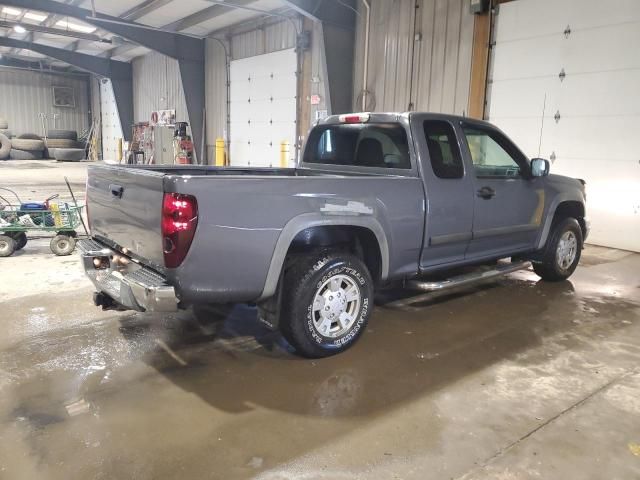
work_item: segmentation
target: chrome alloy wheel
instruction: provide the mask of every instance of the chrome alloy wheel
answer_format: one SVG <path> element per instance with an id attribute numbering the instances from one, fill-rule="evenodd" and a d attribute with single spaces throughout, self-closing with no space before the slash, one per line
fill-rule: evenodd
<path id="1" fill-rule="evenodd" d="M 325 337 L 336 338 L 341 336 L 349 331 L 356 321 L 360 312 L 361 303 L 361 292 L 355 280 L 348 276 L 340 274 L 332 277 L 325 281 L 316 292 L 313 302 L 312 313 L 313 324 L 317 332 Z"/>
<path id="2" fill-rule="evenodd" d="M 576 257 L 578 249 L 578 244 L 576 236 L 573 231 L 569 230 L 564 233 L 559 240 L 556 252 L 556 261 L 558 266 L 563 270 L 567 270 L 573 263 Z"/>

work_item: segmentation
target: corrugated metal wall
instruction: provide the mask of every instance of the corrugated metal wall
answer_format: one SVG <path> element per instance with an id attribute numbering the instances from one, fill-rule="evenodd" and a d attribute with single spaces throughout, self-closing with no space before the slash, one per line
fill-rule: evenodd
<path id="1" fill-rule="evenodd" d="M 471 68 L 474 17 L 469 11 L 469 0 L 371 0 L 370 46 L 368 89 L 371 93 L 367 109 L 378 111 L 397 111 L 416 110 L 462 114 L 467 111 Z M 362 90 L 365 13 L 360 4 L 356 35 L 356 58 L 354 70 L 354 109 L 359 110 Z"/>
<path id="2" fill-rule="evenodd" d="M 8 120 L 9 128 L 14 134 L 31 133 L 43 134 L 42 122 L 39 116 L 40 112 L 47 114 L 47 128 L 57 128 L 74 130 L 81 132 L 89 127 L 89 118 L 88 77 L 80 76 L 67 76 L 43 73 L 31 71 L 0 68 L 0 116 Z M 74 89 L 76 108 L 54 107 L 52 86 L 68 86 Z M 54 123 L 53 114 L 58 114 Z"/>
<path id="3" fill-rule="evenodd" d="M 188 121 L 185 99 L 177 60 L 170 58 L 156 52 L 152 52 L 146 55 L 135 58 L 132 63 L 133 72 L 134 110 L 134 118 L 136 122 L 148 121 L 153 111 L 169 109 L 175 109 L 177 121 Z M 123 129 L 131 127 L 123 125 Z"/>

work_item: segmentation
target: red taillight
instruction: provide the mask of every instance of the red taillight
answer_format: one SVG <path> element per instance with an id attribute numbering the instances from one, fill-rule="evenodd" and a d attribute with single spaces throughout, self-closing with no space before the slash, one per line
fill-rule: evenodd
<path id="1" fill-rule="evenodd" d="M 196 198 L 190 195 L 171 193 L 165 193 L 163 198 L 162 217 L 161 226 L 165 267 L 170 268 L 175 268 L 179 266 L 185 258 L 193 239 L 197 225 L 198 215 Z"/>

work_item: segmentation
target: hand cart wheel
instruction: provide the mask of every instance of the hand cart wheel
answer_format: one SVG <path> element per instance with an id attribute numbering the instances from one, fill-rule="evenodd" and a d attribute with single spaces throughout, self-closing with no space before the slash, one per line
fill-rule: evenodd
<path id="1" fill-rule="evenodd" d="M 11 237 L 6 235 L 0 235 L 0 257 L 7 257 L 13 254 L 16 249 L 16 244 L 15 240 Z"/>
<path id="2" fill-rule="evenodd" d="M 70 255 L 74 251 L 76 243 L 75 239 L 71 236 L 66 234 L 60 234 L 60 233 L 51 240 L 50 245 L 50 249 L 55 255 L 62 256 Z"/>

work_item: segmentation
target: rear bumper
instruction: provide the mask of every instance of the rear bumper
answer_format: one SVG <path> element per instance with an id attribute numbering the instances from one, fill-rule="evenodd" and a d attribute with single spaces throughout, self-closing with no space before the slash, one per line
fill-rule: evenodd
<path id="1" fill-rule="evenodd" d="M 165 312 L 173 312 L 178 310 L 178 300 L 174 287 L 167 284 L 163 276 L 152 270 L 127 260 L 123 261 L 123 255 L 92 239 L 83 239 L 76 244 L 80 253 L 85 273 L 99 291 L 107 295 L 120 305 L 136 311 Z M 108 267 L 97 269 L 93 261 L 98 258 L 104 264 L 108 258 Z"/>

